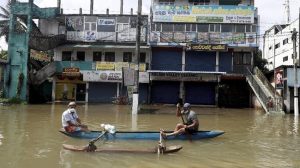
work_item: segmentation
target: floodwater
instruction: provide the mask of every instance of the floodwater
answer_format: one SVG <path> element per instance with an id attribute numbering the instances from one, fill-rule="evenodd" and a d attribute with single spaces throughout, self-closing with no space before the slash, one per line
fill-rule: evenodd
<path id="1" fill-rule="evenodd" d="M 150 154 L 90 153 L 66 151 L 62 148 L 62 144 L 86 145 L 88 140 L 70 138 L 58 132 L 61 127 L 61 114 L 65 109 L 67 105 L 57 104 L 48 104 L 44 105 L 22 105 L 0 106 L 0 168 L 94 168 L 98 167 L 109 168 L 175 168 L 179 167 L 190 168 L 205 168 L 209 167 L 220 168 L 245 167 L 265 168 L 272 167 L 293 168 L 300 167 L 300 147 L 299 124 L 297 118 L 290 114 L 283 115 L 265 114 L 261 109 L 227 109 L 192 107 L 198 114 L 201 130 L 225 130 L 225 134 L 215 138 L 197 141 L 169 141 L 166 145 L 182 145 L 183 149 L 176 153 L 166 155 Z M 104 105 L 106 104 L 94 105 L 82 104 L 77 107 L 78 113 L 83 122 L 89 125 L 90 129 L 99 130 L 101 123 L 108 123 L 116 126 L 118 130 L 146 130 L 173 129 L 176 123 L 181 121 L 175 115 L 176 106 L 142 106 L 142 112 L 136 116 L 131 116 L 130 106 Z M 137 149 L 150 148 L 157 145 L 157 141 L 129 141 L 121 140 L 112 142 L 106 142 L 100 141 L 95 144 L 99 147 L 128 147 Z"/>

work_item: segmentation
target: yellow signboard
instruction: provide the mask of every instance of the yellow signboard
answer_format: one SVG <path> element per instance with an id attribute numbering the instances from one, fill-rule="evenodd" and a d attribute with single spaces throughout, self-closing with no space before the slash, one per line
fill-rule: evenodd
<path id="1" fill-rule="evenodd" d="M 127 62 L 116 62 L 115 65 L 115 71 L 122 71 L 122 67 L 129 67 L 129 63 Z"/>
<path id="2" fill-rule="evenodd" d="M 115 70 L 115 63 L 113 62 L 96 62 L 96 70 Z"/>

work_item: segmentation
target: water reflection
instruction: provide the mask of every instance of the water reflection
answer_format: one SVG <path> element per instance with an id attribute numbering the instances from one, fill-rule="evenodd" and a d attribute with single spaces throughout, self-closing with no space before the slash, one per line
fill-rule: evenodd
<path id="1" fill-rule="evenodd" d="M 2 144 L 2 139 L 4 138 L 2 134 L 1 133 L 0 131 L 0 147 Z"/>

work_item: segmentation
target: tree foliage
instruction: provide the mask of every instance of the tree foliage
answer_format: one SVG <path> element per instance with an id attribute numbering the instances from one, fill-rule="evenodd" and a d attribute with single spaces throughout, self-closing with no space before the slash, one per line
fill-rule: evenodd
<path id="1" fill-rule="evenodd" d="M 269 70 L 266 68 L 267 60 L 262 58 L 262 52 L 263 51 L 259 50 L 254 54 L 254 66 L 258 67 L 263 73 L 267 73 Z"/>

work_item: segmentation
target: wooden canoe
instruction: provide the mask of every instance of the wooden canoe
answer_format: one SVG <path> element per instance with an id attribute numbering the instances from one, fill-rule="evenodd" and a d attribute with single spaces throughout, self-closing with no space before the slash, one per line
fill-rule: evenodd
<path id="1" fill-rule="evenodd" d="M 155 148 L 136 149 L 128 148 L 98 148 L 93 152 L 111 153 L 157 153 L 157 147 L 153 147 Z M 86 146 L 74 146 L 76 145 L 63 144 L 63 147 L 64 149 L 78 152 L 88 152 Z M 164 154 L 177 152 L 182 149 L 182 146 L 175 145 L 173 146 L 166 147 L 166 148 L 162 153 Z"/>
<path id="2" fill-rule="evenodd" d="M 160 135 L 160 131 L 118 131 L 114 134 L 106 134 L 104 137 L 105 140 L 159 140 Z M 186 135 L 185 134 L 174 136 L 170 136 L 166 139 L 168 140 L 197 140 L 209 138 L 213 138 L 221 135 L 225 133 L 224 131 L 214 130 L 210 130 L 212 131 L 199 131 L 195 133 Z M 80 131 L 71 133 L 67 132 L 62 129 L 61 128 L 60 132 L 70 137 L 78 138 L 83 139 L 94 139 L 98 137 L 102 132 L 100 131 L 94 131 L 86 132 Z M 164 131 L 167 132 L 167 133 L 172 131 Z"/>

